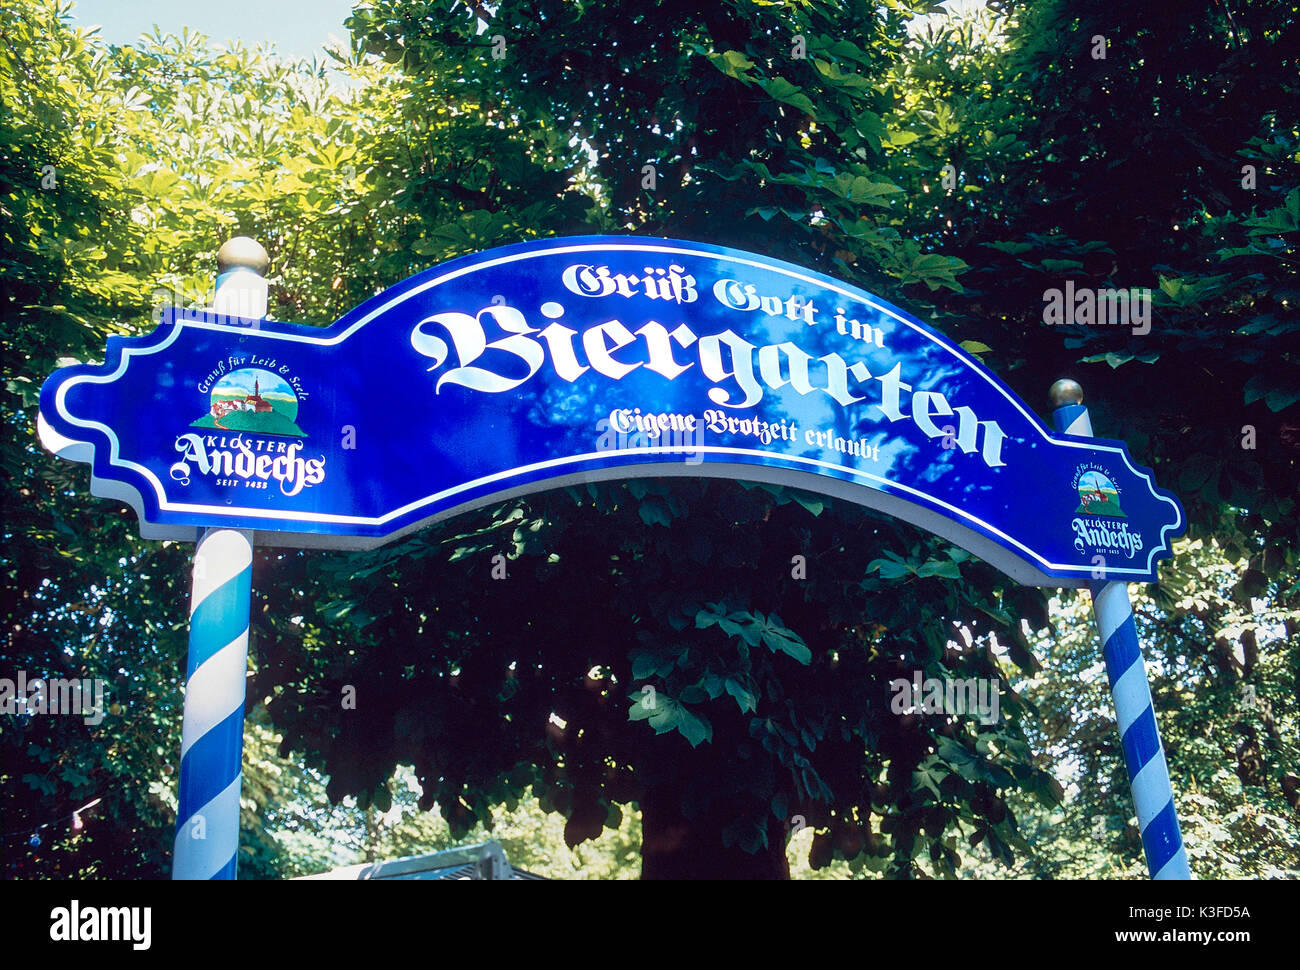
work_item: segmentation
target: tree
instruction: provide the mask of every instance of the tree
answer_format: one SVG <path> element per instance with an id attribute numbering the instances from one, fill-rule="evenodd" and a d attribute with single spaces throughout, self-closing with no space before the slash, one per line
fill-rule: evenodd
<path id="1" fill-rule="evenodd" d="M 1233 599 L 1239 565 L 1226 561 L 1215 545 L 1196 539 L 1180 543 L 1176 556 L 1197 583 L 1161 584 L 1157 596 L 1136 596 L 1135 610 L 1191 867 L 1198 878 L 1285 878 L 1300 870 L 1300 832 L 1296 825 L 1294 672 L 1297 654 L 1295 609 L 1277 608 L 1261 598 L 1249 603 Z M 1136 820 L 1104 672 L 1100 669 L 1088 626 L 1086 598 L 1074 595 L 1052 605 L 1058 632 L 1035 643 L 1046 654 L 1042 671 L 1020 689 L 1040 712 L 1027 729 L 1033 748 L 1067 770 L 1067 797 L 1059 810 L 1026 820 L 1026 836 L 1040 850 L 1022 864 L 1022 872 L 1058 877 L 1143 876 Z M 1214 630 L 1211 642 L 1202 631 Z"/>
<path id="2" fill-rule="evenodd" d="M 319 64 L 282 65 L 240 49 L 217 53 L 193 33 L 112 50 L 67 28 L 56 5 L 20 0 L 1 55 L 0 204 L 6 307 L 3 467 L 5 666 L 107 677 L 122 713 L 94 732 L 75 719 L 33 719 L 0 738 L 5 831 L 37 825 L 103 793 L 105 816 L 58 850 L 5 846 L 25 872 L 162 875 L 167 866 L 188 581 L 186 546 L 140 542 L 125 509 L 85 497 L 85 471 L 42 454 L 33 439 L 36 388 L 62 357 L 97 360 L 107 334 L 148 332 L 160 300 L 203 303 L 221 239 L 244 232 L 268 244 L 276 316 L 321 324 L 414 270 L 476 249 L 545 235 L 602 230 L 699 238 L 772 254 L 858 283 L 963 340 L 1031 403 L 1065 373 L 1084 382 L 1098 434 L 1118 436 L 1185 501 L 1192 527 L 1186 549 L 1136 601 L 1153 657 L 1156 701 L 1193 859 L 1232 875 L 1294 869 L 1296 596 L 1294 287 L 1296 170 L 1294 35 L 1285 4 L 1262 2 L 1239 14 L 1216 2 L 1157 17 L 1099 3 L 1007 2 L 968 21 L 916 20 L 928 4 L 645 3 L 636 12 L 555 2 L 448 8 L 386 0 L 353 13 L 354 51 L 334 59 L 355 85 L 331 92 Z M 529 790 L 563 817 L 569 843 L 592 839 L 640 806 L 645 875 L 786 875 L 782 847 L 793 828 L 811 827 L 814 866 L 840 856 L 859 874 L 1136 873 L 1126 791 L 1090 625 L 1073 596 L 1053 602 L 910 527 L 806 495 L 739 484 L 648 481 L 535 496 L 459 518 L 367 555 L 258 552 L 243 874 L 296 871 L 340 825 L 362 841 L 379 814 L 408 797 L 391 779 L 407 763 L 458 838 Z M 997 725 L 892 714 L 888 682 L 915 672 L 996 679 L 1007 717 Z M 1083 287 L 1151 285 L 1152 329 L 1043 324 L 1043 291 L 1068 279 Z M 1251 846 L 1261 816 L 1282 833 L 1267 848 Z M 1245 686 L 1272 707 L 1244 713 Z M 356 710 L 339 705 L 342 686 L 356 687 Z M 1114 837 L 1096 843 L 1093 814 Z"/>
<path id="3" fill-rule="evenodd" d="M 973 266 L 962 278 L 964 291 L 940 296 L 944 312 L 980 323 L 980 334 L 1013 387 L 1030 396 L 1047 361 L 1084 383 L 1098 435 L 1121 437 L 1180 496 L 1190 519 L 1186 552 L 1162 567 L 1162 581 L 1147 588 L 1146 632 L 1157 664 L 1154 691 L 1177 790 L 1195 791 L 1230 764 L 1244 784 L 1247 810 L 1283 815 L 1296 805 L 1293 757 L 1283 732 L 1243 713 L 1241 698 L 1250 691 L 1278 698 L 1277 718 L 1295 710 L 1295 688 L 1279 679 L 1297 648 L 1297 475 L 1300 374 L 1296 367 L 1295 265 L 1300 193 L 1295 31 L 1288 4 L 1257 3 L 1241 15 L 1216 2 L 1143 11 L 1099 3 L 1008 3 L 1005 50 L 997 59 L 1005 99 L 992 106 L 976 83 L 961 84 L 945 97 L 958 123 L 939 133 L 918 110 L 917 123 L 936 158 L 980 155 L 967 146 L 1008 144 L 1004 152 L 963 161 L 963 191 L 953 196 L 954 250 Z M 1147 326 L 1044 326 L 1042 295 L 1069 280 L 1078 288 L 1150 287 L 1151 315 Z M 935 39 L 919 63 L 950 64 L 961 38 L 951 33 Z M 1246 851 L 1239 871 L 1260 872 L 1268 865 Z M 1225 836 L 1201 830 L 1217 846 Z"/>
<path id="4" fill-rule="evenodd" d="M 930 847 L 939 868 L 959 864 L 940 836 L 962 819 L 999 848 L 1019 841 L 1009 815 L 987 823 L 972 803 L 998 812 L 998 789 L 1024 785 L 1048 794 L 1052 782 L 1028 764 L 1014 694 L 1004 703 L 1010 719 L 993 726 L 899 718 L 890 713 L 888 680 L 924 668 L 1005 679 L 991 650 L 946 648 L 954 617 L 965 617 L 975 637 L 999 628 L 1011 640 L 1020 632 L 1004 604 L 981 592 L 1000 580 L 959 550 L 918 543 L 906 528 L 801 496 L 715 483 L 675 487 L 654 480 L 549 494 L 459 518 L 367 555 L 266 554 L 255 573 L 262 663 L 255 685 L 291 747 L 303 745 L 313 766 L 329 773 L 331 797 L 353 794 L 387 809 L 386 780 L 398 764 L 413 764 L 425 796 L 460 833 L 490 816 L 491 804 L 534 787 L 544 808 L 564 812 L 570 844 L 596 837 L 619 818 L 612 806 L 636 801 L 642 813 L 644 875 L 782 875 L 789 820 L 798 815 L 832 833 L 839 853 L 856 858 L 868 845 L 881 866 L 888 855 L 904 873 L 912 856 Z M 924 592 L 959 574 L 971 580 L 935 607 Z M 807 556 L 807 580 L 791 577 L 793 555 Z M 898 569 L 912 581 L 893 584 L 871 573 Z M 834 850 L 829 833 L 814 848 L 828 862 Z M 947 772 L 935 749 L 960 762 L 961 771 Z M 506 579 L 492 579 L 498 555 L 507 559 Z M 351 687 L 356 709 L 341 709 L 344 689 Z M 881 549 L 901 548 L 899 561 L 877 556 Z M 1014 588 L 1017 603 L 1037 595 Z"/>
<path id="5" fill-rule="evenodd" d="M 170 868 L 180 717 L 189 557 L 180 544 L 141 542 L 127 508 L 87 499 L 85 470 L 45 455 L 35 437 L 39 382 L 63 361 L 100 359 L 108 335 L 149 332 L 163 304 L 203 305 L 215 267 L 213 254 L 224 233 L 251 232 L 287 247 L 307 238 L 320 257 L 292 265 L 280 282 L 300 299 L 327 302 L 335 293 L 330 263 L 339 257 L 323 247 L 366 183 L 345 185 L 334 164 L 355 130 L 341 127 L 342 104 L 314 68 L 273 64 L 244 50 L 214 54 L 201 36 L 157 37 L 114 51 L 67 24 L 69 5 L 22 0 L 6 23 L 0 53 L 0 201 L 6 382 L 0 401 L 4 510 L 2 611 L 6 633 L 0 644 L 0 676 L 96 678 L 106 686 L 104 720 L 7 714 L 0 723 L 0 781 L 6 872 L 22 875 L 164 876 Z M 266 730 L 253 719 L 245 759 L 244 873 L 270 875 L 281 865 L 275 840 L 260 822 L 263 792 L 288 800 L 310 792 L 310 781 L 291 765 L 260 757 Z M 289 132 L 311 144 L 318 158 L 306 168 Z M 71 811 L 96 799 L 97 803 L 73 830 Z M 356 68 L 378 79 L 382 67 Z"/>

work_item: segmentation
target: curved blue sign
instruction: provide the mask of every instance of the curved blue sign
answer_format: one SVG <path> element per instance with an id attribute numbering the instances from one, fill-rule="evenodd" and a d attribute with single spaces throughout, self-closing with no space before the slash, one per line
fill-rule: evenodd
<path id="1" fill-rule="evenodd" d="M 1080 586 L 1101 569 L 1108 580 L 1149 581 L 1186 523 L 1182 509 L 1117 442 L 1051 433 L 998 379 L 956 345 L 873 294 L 798 266 L 746 252 L 670 239 L 594 236 L 552 239 L 486 251 L 425 271 L 387 290 L 325 329 L 175 309 L 145 338 L 109 338 L 106 363 L 61 368 L 41 388 L 41 438 L 62 456 L 92 463 L 92 491 L 135 506 L 146 538 L 195 539 L 200 527 L 256 529 L 259 543 L 368 548 L 458 512 L 517 495 L 582 481 L 691 474 L 783 483 L 871 506 L 942 535 L 1028 585 Z"/>

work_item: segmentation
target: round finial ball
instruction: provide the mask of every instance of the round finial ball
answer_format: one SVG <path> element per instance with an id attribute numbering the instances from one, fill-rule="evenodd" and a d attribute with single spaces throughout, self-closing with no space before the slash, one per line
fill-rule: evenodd
<path id="1" fill-rule="evenodd" d="M 1054 383 L 1049 392 L 1052 405 L 1058 408 L 1068 405 L 1082 404 L 1084 396 L 1082 386 L 1072 379 L 1061 379 Z"/>
<path id="2" fill-rule="evenodd" d="M 234 268 L 248 268 L 260 275 L 264 274 L 269 265 L 269 257 L 263 246 L 252 238 L 245 236 L 237 236 L 224 243 L 220 248 L 217 255 L 218 272 L 225 272 Z"/>

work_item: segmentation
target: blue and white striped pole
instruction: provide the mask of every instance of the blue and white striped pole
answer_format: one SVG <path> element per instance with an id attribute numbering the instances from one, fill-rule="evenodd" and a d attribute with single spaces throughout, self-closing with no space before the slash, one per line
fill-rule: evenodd
<path id="1" fill-rule="evenodd" d="M 172 879 L 235 879 L 238 853 L 245 695 L 249 633 L 253 532 L 233 529 L 207 529 L 195 547 L 181 755 L 179 800 Z M 257 320 L 266 317 L 267 285 L 262 275 L 268 262 L 265 250 L 250 238 L 238 237 L 224 244 L 218 255 L 218 273 L 214 311 Z"/>
<path id="2" fill-rule="evenodd" d="M 1179 827 L 1165 755 L 1159 737 L 1151 693 L 1125 583 L 1101 580 L 1090 583 L 1094 615 L 1103 643 L 1103 653 L 1149 872 L 1153 879 L 1191 879 L 1190 870 Z M 1093 436 L 1089 415 L 1083 401 L 1082 387 L 1072 380 L 1056 381 L 1051 390 L 1054 423 L 1059 432 L 1089 437 Z"/>
<path id="3" fill-rule="evenodd" d="M 208 529 L 196 547 L 183 727 L 179 799 L 173 879 L 234 879 L 238 846 L 245 693 L 251 588 L 252 534 L 232 529 Z"/>

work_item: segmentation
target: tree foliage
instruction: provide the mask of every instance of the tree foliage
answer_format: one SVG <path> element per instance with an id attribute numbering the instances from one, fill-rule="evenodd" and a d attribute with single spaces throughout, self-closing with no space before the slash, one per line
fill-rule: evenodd
<path id="1" fill-rule="evenodd" d="M 321 325 L 417 269 L 489 246 L 559 234 L 611 231 L 693 238 L 768 253 L 863 285 L 967 342 L 1028 402 L 1066 374 L 1084 384 L 1098 435 L 1120 437 L 1187 506 L 1190 535 L 1157 583 L 1133 592 L 1193 869 L 1226 876 L 1293 874 L 1297 864 L 1297 476 L 1296 241 L 1300 229 L 1295 29 L 1288 4 L 1262 0 L 1239 12 L 1212 1 L 1139 10 L 1096 0 L 1001 2 L 964 20 L 933 16 L 921 0 L 606 4 L 504 1 L 491 7 L 380 0 L 353 11 L 351 50 L 296 64 L 187 33 L 114 48 L 68 26 L 66 4 L 16 0 L 0 50 L 0 227 L 5 386 L 0 392 L 4 591 L 0 673 L 104 677 L 115 709 L 98 728 L 71 717 L 0 720 L 0 787 L 7 872 L 24 875 L 162 876 L 169 865 L 188 594 L 188 548 L 139 540 L 125 508 L 86 496 L 86 471 L 42 453 L 34 438 L 36 390 L 62 359 L 99 360 L 108 334 L 148 332 L 162 302 L 204 305 L 221 240 L 251 234 L 272 252 L 272 315 Z M 624 842 L 639 815 L 645 875 L 786 875 L 786 841 L 803 826 L 812 868 L 852 875 L 1140 875 L 1140 853 L 1095 635 L 1081 597 L 1022 589 L 965 553 L 902 524 L 803 493 L 733 483 L 650 480 L 556 491 L 477 511 L 366 554 L 257 553 L 241 869 L 249 877 L 323 869 L 350 853 L 402 852 L 484 834 L 500 808 L 532 799 L 562 819 L 566 844 Z M 888 683 L 920 669 L 926 676 L 989 677 L 1001 687 L 1000 722 L 893 714 Z M 1078 286 L 1151 288 L 1151 329 L 1043 324 L 1043 291 L 1071 281 Z M 78 833 L 30 847 L 27 832 L 102 796 Z"/>

